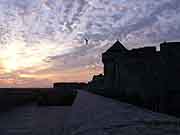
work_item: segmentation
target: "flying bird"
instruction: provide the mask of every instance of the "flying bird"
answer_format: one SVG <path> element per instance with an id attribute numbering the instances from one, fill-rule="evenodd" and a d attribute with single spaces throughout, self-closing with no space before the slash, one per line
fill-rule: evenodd
<path id="1" fill-rule="evenodd" d="M 88 45 L 88 39 L 86 37 L 85 40 L 86 45 Z"/>

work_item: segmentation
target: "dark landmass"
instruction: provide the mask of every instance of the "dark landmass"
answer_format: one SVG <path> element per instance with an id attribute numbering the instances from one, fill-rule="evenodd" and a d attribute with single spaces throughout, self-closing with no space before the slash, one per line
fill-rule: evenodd
<path id="1" fill-rule="evenodd" d="M 70 89 L 66 90 L 68 89 L 57 88 L 53 88 L 53 89 L 40 91 L 36 93 L 37 101 L 38 105 L 53 106 L 70 106 L 73 104 L 73 100 L 74 101 L 77 94 L 77 90 L 75 89 Z"/>
<path id="2" fill-rule="evenodd" d="M 53 87 L 56 88 L 65 89 L 63 90 L 67 89 L 65 90 L 78 89 L 86 89 L 87 87 L 87 83 L 80 82 L 82 83 L 74 82 L 56 82 L 58 83 L 54 83 Z"/>
<path id="3" fill-rule="evenodd" d="M 57 106 L 67 106 L 72 105 L 77 93 L 76 90 L 72 89 L 67 90 L 60 88 L 62 89 L 56 88 L 0 88 L 0 111 L 7 111 L 15 107 L 23 105 L 26 105 L 30 103 L 35 103 L 38 105 Z"/>

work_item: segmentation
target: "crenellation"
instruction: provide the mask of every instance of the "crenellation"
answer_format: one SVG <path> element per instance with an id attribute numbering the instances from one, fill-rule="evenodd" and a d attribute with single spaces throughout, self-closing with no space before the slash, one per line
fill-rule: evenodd
<path id="1" fill-rule="evenodd" d="M 160 44 L 160 50 L 157 51 L 156 47 L 146 47 L 133 49 L 129 50 L 124 47 L 118 40 L 112 47 L 102 54 L 102 60 L 104 64 L 104 91 L 110 93 L 115 96 L 124 97 L 128 100 L 132 100 L 133 98 L 142 102 L 143 106 L 153 109 L 155 108 L 156 111 L 164 112 L 169 111 L 166 104 L 171 107 L 171 104 L 175 99 L 173 101 L 168 103 L 168 99 L 173 99 L 172 96 L 171 91 L 180 91 L 180 82 L 179 84 L 180 76 L 180 60 L 179 62 L 180 56 L 180 42 L 166 42 Z M 136 102 L 135 100 L 131 102 Z M 171 98 L 168 96 L 171 95 Z"/>

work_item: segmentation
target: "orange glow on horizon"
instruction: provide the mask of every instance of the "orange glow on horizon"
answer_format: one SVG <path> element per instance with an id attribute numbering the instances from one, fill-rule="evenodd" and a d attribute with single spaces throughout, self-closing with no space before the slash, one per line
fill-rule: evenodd
<path id="1" fill-rule="evenodd" d="M 43 87 L 52 86 L 53 81 L 54 82 L 87 82 L 92 79 L 92 76 L 96 74 L 102 73 L 102 67 L 97 67 L 93 65 L 86 67 L 82 67 L 76 68 L 70 67 L 67 69 L 63 69 L 62 71 L 57 69 L 55 70 L 51 69 L 53 63 L 46 62 L 45 59 L 50 56 L 53 55 L 55 56 L 67 52 L 70 48 L 64 46 L 60 47 L 55 44 L 49 45 L 46 44 L 52 44 L 49 42 L 42 41 L 40 45 L 37 45 L 27 46 L 23 41 L 19 40 L 13 40 L 11 44 L 2 46 L 0 46 L 0 74 L 3 78 L 0 78 L 0 87 Z M 60 60 L 59 63 L 61 62 Z"/>

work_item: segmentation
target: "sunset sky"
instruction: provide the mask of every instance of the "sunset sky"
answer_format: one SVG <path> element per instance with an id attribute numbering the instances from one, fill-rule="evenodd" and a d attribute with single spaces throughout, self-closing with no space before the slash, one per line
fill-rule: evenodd
<path id="1" fill-rule="evenodd" d="M 102 73 L 103 66 L 101 62 L 101 53 L 105 51 L 108 48 L 118 39 L 129 49 L 136 47 L 159 45 L 160 42 L 167 41 L 180 41 L 180 0 L 0 0 L 0 87 L 51 87 L 53 82 L 61 81 L 65 82 L 70 81 L 87 81 L 91 79 L 92 75 Z M 85 38 L 89 39 L 89 44 L 85 45 Z"/>

